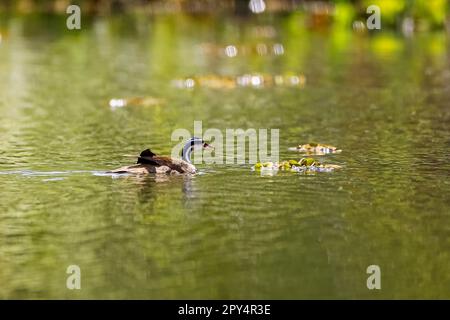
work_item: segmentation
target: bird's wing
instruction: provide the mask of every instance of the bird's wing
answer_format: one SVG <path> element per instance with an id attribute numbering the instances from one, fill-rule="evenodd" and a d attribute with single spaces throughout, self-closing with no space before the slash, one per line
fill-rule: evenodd
<path id="1" fill-rule="evenodd" d="M 156 156 L 152 157 L 152 160 L 160 166 L 166 166 L 183 174 L 184 170 L 178 163 L 175 163 L 173 159 L 169 157 L 159 156 Z"/>
<path id="2" fill-rule="evenodd" d="M 155 156 L 157 155 L 153 153 L 150 149 L 147 149 L 143 151 L 140 154 L 141 157 L 150 157 L 150 158 Z"/>
<path id="3" fill-rule="evenodd" d="M 145 149 L 147 150 L 142 151 L 138 159 L 137 164 L 147 164 L 159 167 L 160 166 L 165 166 L 180 173 L 184 173 L 187 172 L 191 173 L 195 172 L 195 167 L 187 163 L 182 160 L 177 159 L 173 159 L 169 157 L 162 156 L 158 156 L 149 149 Z"/>
<path id="4" fill-rule="evenodd" d="M 142 151 L 139 156 L 137 162 L 137 164 L 148 164 L 157 165 L 159 164 L 154 161 L 154 157 L 157 156 L 149 149 L 145 149 L 147 150 Z"/>
<path id="5" fill-rule="evenodd" d="M 151 151 L 150 149 L 147 149 L 142 152 L 138 158 L 137 163 L 140 164 L 147 164 L 152 165 L 157 167 L 164 166 L 168 167 L 173 170 L 183 173 L 184 169 L 179 164 L 175 163 L 174 162 L 170 157 L 158 156 Z"/>

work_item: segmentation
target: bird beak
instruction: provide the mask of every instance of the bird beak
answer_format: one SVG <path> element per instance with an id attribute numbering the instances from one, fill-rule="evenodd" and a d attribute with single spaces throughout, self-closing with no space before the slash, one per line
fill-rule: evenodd
<path id="1" fill-rule="evenodd" d="M 207 143 L 204 143 L 203 145 L 203 149 L 213 149 L 214 150 L 215 149 L 214 146 L 211 145 Z"/>

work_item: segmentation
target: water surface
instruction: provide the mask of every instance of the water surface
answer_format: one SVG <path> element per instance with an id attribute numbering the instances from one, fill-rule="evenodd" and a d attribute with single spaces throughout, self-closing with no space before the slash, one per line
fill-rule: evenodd
<path id="1" fill-rule="evenodd" d="M 157 16 L 151 18 L 138 16 L 87 19 L 81 31 L 67 32 L 64 17 L 29 16 L 2 19 L 0 51 L 0 298 L 450 298 L 450 205 L 449 201 L 450 93 L 450 71 L 447 35 L 439 32 L 419 34 L 411 39 L 386 31 L 373 35 L 357 35 L 348 30 L 308 31 L 296 15 L 265 18 Z M 344 150 L 341 154 L 318 158 L 344 166 L 339 172 L 306 175 L 287 173 L 263 177 L 250 170 L 250 165 L 198 165 L 201 174 L 194 177 L 117 177 L 101 173 L 131 162 L 123 154 L 134 154 L 148 147 L 160 154 L 171 154 L 171 132 L 178 127 L 193 131 L 193 120 L 203 120 L 203 128 L 280 128 L 280 158 L 299 158 L 287 148 L 308 141 L 327 142 Z M 304 89 L 283 87 L 181 90 L 171 86 L 172 79 L 209 74 L 232 76 L 255 72 L 270 74 L 299 73 L 308 80 Z M 231 58 L 199 50 L 201 43 L 249 45 L 260 43 L 283 43 L 284 56 L 247 54 Z M 152 96 L 166 100 L 165 106 L 109 108 L 109 98 Z M 366 268 L 374 263 L 382 269 L 382 289 L 371 291 L 366 288 Z M 66 267 L 72 264 L 81 266 L 82 290 L 66 289 Z M 276 31 L 273 39 L 254 33 L 255 27 L 269 25 Z"/>

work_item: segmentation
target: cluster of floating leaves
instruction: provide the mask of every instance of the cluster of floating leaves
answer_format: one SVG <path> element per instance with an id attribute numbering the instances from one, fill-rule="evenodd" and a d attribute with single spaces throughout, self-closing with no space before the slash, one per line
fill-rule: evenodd
<path id="1" fill-rule="evenodd" d="M 314 143 L 307 143 L 309 144 L 304 144 L 293 147 L 288 149 L 292 151 L 297 151 L 303 153 L 309 154 L 322 155 L 334 153 L 339 153 L 343 150 L 338 149 L 335 147 L 330 145 Z"/>
<path id="2" fill-rule="evenodd" d="M 141 97 L 121 98 L 115 98 L 110 100 L 109 102 L 109 106 L 113 109 L 120 108 L 128 106 L 141 106 L 145 107 L 158 106 L 165 104 L 165 100 L 163 99 L 162 99 L 149 96 L 145 97 Z"/>
<path id="3" fill-rule="evenodd" d="M 303 88 L 306 82 L 306 79 L 304 75 L 276 75 L 250 74 L 246 74 L 235 77 L 218 76 L 212 75 L 202 76 L 178 79 L 172 80 L 172 86 L 183 89 L 191 89 L 197 87 L 201 87 L 219 89 L 232 89 L 238 87 L 252 87 L 257 88 L 277 86 L 298 87 Z"/>
<path id="4" fill-rule="evenodd" d="M 342 168 L 341 166 L 332 164 L 323 164 L 316 160 L 312 158 L 303 158 L 298 161 L 296 160 L 291 160 L 280 162 L 281 163 L 275 162 L 256 163 L 252 168 L 252 170 L 259 171 L 280 171 L 307 172 L 330 172 L 336 169 Z"/>
<path id="5" fill-rule="evenodd" d="M 238 56 L 243 56 L 254 55 L 265 56 L 272 55 L 279 56 L 284 55 L 285 51 L 284 46 L 280 43 L 269 44 L 265 43 L 259 43 L 255 45 L 235 45 L 231 44 L 226 46 L 220 46 L 210 43 L 202 43 L 199 47 L 202 54 L 224 56 L 231 58 Z"/>
<path id="6" fill-rule="evenodd" d="M 305 173 L 322 172 L 330 172 L 341 168 L 341 166 L 333 164 L 324 164 L 313 158 L 303 158 L 298 161 L 296 160 L 291 160 L 279 162 L 271 162 L 257 163 L 252 167 L 252 171 L 257 171 L 262 173 L 260 174 L 267 174 L 271 175 L 275 174 L 279 171 L 301 172 Z M 303 144 L 293 148 L 289 148 L 289 150 L 310 154 L 323 155 L 333 153 L 339 153 L 342 151 L 333 146 L 324 144 L 312 143 Z"/>

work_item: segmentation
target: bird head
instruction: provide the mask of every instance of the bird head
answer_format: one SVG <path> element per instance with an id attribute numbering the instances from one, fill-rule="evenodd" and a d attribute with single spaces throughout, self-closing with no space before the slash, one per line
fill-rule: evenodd
<path id="1" fill-rule="evenodd" d="M 214 148 L 214 147 L 206 142 L 202 139 L 197 137 L 192 137 L 192 138 L 188 140 L 183 148 L 182 153 L 181 155 L 183 160 L 189 163 L 191 163 L 191 153 L 195 150 L 215 149 Z"/>

